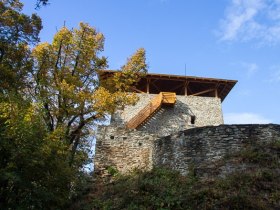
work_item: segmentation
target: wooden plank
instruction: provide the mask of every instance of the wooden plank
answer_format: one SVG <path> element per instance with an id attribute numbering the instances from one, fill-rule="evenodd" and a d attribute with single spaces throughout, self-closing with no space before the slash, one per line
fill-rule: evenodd
<path id="1" fill-rule="evenodd" d="M 214 91 L 216 89 L 207 89 L 209 90 L 205 90 L 191 95 L 192 96 L 196 96 L 206 93 Z"/>
<path id="2" fill-rule="evenodd" d="M 226 83 L 225 85 L 221 92 L 220 93 L 220 97 L 222 98 L 223 97 L 223 93 L 228 87 L 228 85 Z"/>
<path id="3" fill-rule="evenodd" d="M 127 123 L 127 127 L 130 128 L 136 128 L 139 126 L 146 120 L 161 106 L 162 100 L 162 95 L 161 93 L 159 94 L 151 100 L 151 102 L 146 106 L 136 115 Z"/>
<path id="4" fill-rule="evenodd" d="M 170 92 L 172 92 L 182 86 L 184 86 L 184 83 L 180 84 L 176 86 L 171 89 L 170 88 Z"/>
<path id="5" fill-rule="evenodd" d="M 138 127 L 148 120 L 161 106 L 161 105 L 163 102 L 167 104 L 174 104 L 176 101 L 176 93 L 165 92 L 161 92 L 150 101 L 148 105 L 147 105 L 134 116 L 126 125 L 127 128 L 134 129 Z"/>
<path id="6" fill-rule="evenodd" d="M 150 83 L 156 88 L 158 92 L 160 92 L 159 88 L 152 82 Z"/>
<path id="7" fill-rule="evenodd" d="M 176 93 L 164 92 L 162 92 L 163 98 L 162 103 L 165 104 L 170 105 L 174 105 L 176 101 Z"/>
<path id="8" fill-rule="evenodd" d="M 139 93 L 147 93 L 145 92 L 140 90 L 134 87 L 131 87 L 130 89 Z"/>
<path id="9" fill-rule="evenodd" d="M 193 91 L 190 89 L 189 84 L 187 87 L 188 93 L 192 94 L 193 94 Z M 188 95 L 189 95 L 190 94 L 188 94 Z"/>

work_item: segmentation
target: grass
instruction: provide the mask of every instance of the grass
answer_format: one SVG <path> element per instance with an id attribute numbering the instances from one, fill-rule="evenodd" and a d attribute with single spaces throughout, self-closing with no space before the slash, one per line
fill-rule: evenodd
<path id="1" fill-rule="evenodd" d="M 225 162 L 237 158 L 244 163 L 253 164 L 254 167 L 242 172 L 238 171 L 232 173 L 223 178 L 217 177 L 209 179 L 200 179 L 191 173 L 187 176 L 182 176 L 177 172 L 162 168 L 156 168 L 149 172 L 144 172 L 136 171 L 132 174 L 128 176 L 115 176 L 113 182 L 100 184 L 96 183 L 92 190 L 92 194 L 82 201 L 76 209 L 98 209 L 115 210 L 119 209 L 138 210 L 144 209 L 150 210 L 157 209 L 161 210 L 174 209 L 178 209 L 191 210 L 195 209 L 204 210 L 211 209 L 215 210 L 224 209 L 234 210 L 245 209 L 254 209 L 258 210 L 269 209 L 280 209 L 280 178 L 279 174 L 280 168 L 280 140 L 274 143 L 265 145 L 256 145 L 253 147 L 248 147 L 244 150 L 228 157 L 224 160 Z"/>

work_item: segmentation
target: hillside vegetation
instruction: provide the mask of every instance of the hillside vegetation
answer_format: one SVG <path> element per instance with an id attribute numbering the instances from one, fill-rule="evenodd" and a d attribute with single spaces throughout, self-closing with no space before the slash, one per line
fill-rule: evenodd
<path id="1" fill-rule="evenodd" d="M 72 207 L 75 209 L 138 209 L 159 209 L 163 210 L 172 209 L 270 209 L 280 209 L 280 140 L 270 144 L 249 146 L 240 152 L 230 155 L 219 162 L 218 167 L 211 170 L 218 170 L 221 166 L 221 162 L 225 165 L 229 163 L 237 165 L 242 165 L 246 167 L 241 170 L 236 170 L 229 174 L 219 174 L 205 178 L 196 177 L 195 164 L 188 176 L 182 176 L 177 172 L 162 168 L 156 168 L 149 172 L 142 172 L 136 171 L 128 176 L 120 176 L 115 169 L 110 168 L 111 177 L 105 182 L 97 179 L 88 188 L 84 196 L 77 199 Z"/>

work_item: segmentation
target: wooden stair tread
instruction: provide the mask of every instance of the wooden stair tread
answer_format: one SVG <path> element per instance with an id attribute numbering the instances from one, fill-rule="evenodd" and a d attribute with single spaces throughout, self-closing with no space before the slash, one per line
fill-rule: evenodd
<path id="1" fill-rule="evenodd" d="M 162 105 L 162 104 L 167 105 L 174 105 L 176 101 L 176 93 L 170 92 L 161 92 L 151 100 L 147 106 L 146 106 L 141 110 L 130 120 L 128 122 L 126 125 L 127 128 L 134 129 L 146 123 L 153 115 L 159 111 Z"/>

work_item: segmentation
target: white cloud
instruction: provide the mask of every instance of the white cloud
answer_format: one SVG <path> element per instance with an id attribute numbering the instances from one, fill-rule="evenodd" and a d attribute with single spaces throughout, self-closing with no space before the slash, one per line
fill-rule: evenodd
<path id="1" fill-rule="evenodd" d="M 276 71 L 271 75 L 271 76 L 269 80 L 269 82 L 280 82 L 280 69 Z"/>
<path id="2" fill-rule="evenodd" d="M 224 118 L 225 124 L 265 124 L 270 123 L 273 121 L 271 120 L 266 118 L 258 114 L 252 113 L 248 113 L 244 112 L 246 113 L 226 113 L 224 114 Z"/>
<path id="3" fill-rule="evenodd" d="M 242 89 L 240 90 L 236 93 L 240 96 L 250 96 L 252 91 L 250 90 Z"/>
<path id="4" fill-rule="evenodd" d="M 258 71 L 259 67 L 256 63 L 248 63 L 244 62 L 243 64 L 242 62 L 242 66 L 246 69 L 247 75 L 249 77 L 251 77 Z"/>
<path id="5" fill-rule="evenodd" d="M 268 43 L 272 44 L 280 42 L 280 0 L 231 0 L 231 3 L 226 10 L 224 19 L 221 20 L 220 31 L 220 36 L 221 40 L 226 41 L 230 41 L 237 40 L 246 41 L 254 39 L 258 40 L 262 43 Z"/>
<path id="6" fill-rule="evenodd" d="M 265 82 L 272 83 L 280 83 L 280 65 L 274 65 L 269 68 L 270 72 L 268 75 L 268 78 L 264 80 Z"/>

